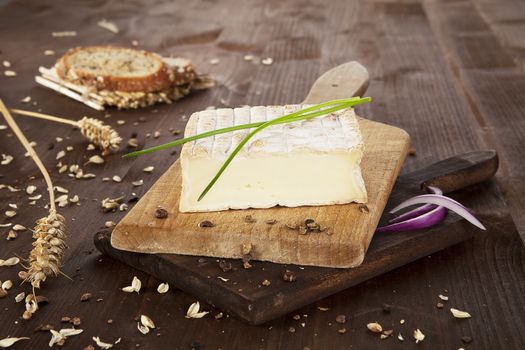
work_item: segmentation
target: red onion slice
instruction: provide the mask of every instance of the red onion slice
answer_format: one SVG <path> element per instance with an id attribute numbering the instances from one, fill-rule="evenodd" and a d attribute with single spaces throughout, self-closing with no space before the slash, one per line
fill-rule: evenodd
<path id="1" fill-rule="evenodd" d="M 400 222 L 417 217 L 430 211 L 437 207 L 436 205 L 432 204 L 426 204 L 424 205 L 412 210 L 395 217 L 388 222 L 392 224 Z M 443 194 L 442 190 L 436 187 L 430 186 L 426 186 L 427 192 L 434 194 L 442 195 Z"/>
<path id="2" fill-rule="evenodd" d="M 395 223 L 385 226 L 378 228 L 375 232 L 391 232 L 406 231 L 420 229 L 432 226 L 437 224 L 444 220 L 446 216 L 448 211 L 445 207 L 441 206 L 435 206 L 435 208 L 423 214 L 413 218 L 400 222 Z"/>
<path id="3" fill-rule="evenodd" d="M 461 204 L 453 199 L 442 195 L 432 194 L 427 194 L 413 197 L 403 202 L 390 211 L 392 213 L 396 212 L 399 210 L 415 204 L 432 204 L 444 207 L 451 210 L 482 230 L 486 230 L 483 224 L 471 214 L 469 210 Z"/>

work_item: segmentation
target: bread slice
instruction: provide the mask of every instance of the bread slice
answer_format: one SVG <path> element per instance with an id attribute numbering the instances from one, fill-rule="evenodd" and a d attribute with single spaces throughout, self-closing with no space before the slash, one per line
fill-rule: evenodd
<path id="1" fill-rule="evenodd" d="M 184 72 L 180 72 L 168 66 L 161 56 L 150 52 L 134 49 L 109 46 L 89 46 L 70 49 L 57 63 L 56 67 L 59 78 L 77 84 L 93 87 L 99 90 L 148 93 L 152 92 L 165 91 L 177 80 L 187 80 L 182 77 Z"/>

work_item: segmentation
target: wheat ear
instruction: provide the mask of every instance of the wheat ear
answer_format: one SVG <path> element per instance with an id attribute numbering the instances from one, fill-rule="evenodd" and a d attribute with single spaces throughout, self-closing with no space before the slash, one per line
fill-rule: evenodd
<path id="1" fill-rule="evenodd" d="M 117 150 L 122 142 L 122 139 L 116 131 L 108 125 L 106 125 L 98 119 L 85 117 L 78 121 L 75 121 L 46 114 L 18 109 L 11 109 L 11 112 L 18 114 L 52 121 L 72 125 L 78 127 L 83 135 L 91 142 L 100 148 L 103 152 L 103 154 L 108 154 L 110 150 Z"/>
<path id="2" fill-rule="evenodd" d="M 48 216 L 42 218 L 37 220 L 33 235 L 34 240 L 32 249 L 29 256 L 29 265 L 26 270 L 22 275 L 26 281 L 30 281 L 34 288 L 40 288 L 40 284 L 45 281 L 48 276 L 57 275 L 60 271 L 60 267 L 65 248 L 66 228 L 64 217 L 57 213 L 55 204 L 54 187 L 48 172 L 33 148 L 11 115 L 1 99 L 0 100 L 0 111 L 11 128 L 41 172 L 45 180 L 50 199 Z"/>

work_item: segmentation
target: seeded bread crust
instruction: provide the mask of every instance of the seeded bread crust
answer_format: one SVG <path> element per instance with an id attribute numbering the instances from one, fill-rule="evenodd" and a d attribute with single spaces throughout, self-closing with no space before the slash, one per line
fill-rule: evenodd
<path id="1" fill-rule="evenodd" d="M 171 86 L 186 83 L 195 77 L 191 64 L 186 68 L 169 64 L 160 56 L 154 53 L 140 50 L 110 46 L 88 46 L 70 49 L 56 64 L 57 73 L 61 79 L 77 84 L 93 87 L 97 90 L 104 90 L 112 92 L 135 92 L 150 93 L 168 90 Z M 117 62 L 124 64 L 138 58 L 152 67 L 146 67 L 144 72 L 134 72 L 126 73 L 126 68 L 111 67 Z M 81 55 L 85 57 L 93 56 L 93 69 L 89 70 L 76 63 Z M 100 56 L 111 58 L 102 61 Z M 129 55 L 129 61 L 122 59 Z M 96 74 L 97 69 L 101 72 Z M 114 68 L 115 72 L 111 72 Z"/>

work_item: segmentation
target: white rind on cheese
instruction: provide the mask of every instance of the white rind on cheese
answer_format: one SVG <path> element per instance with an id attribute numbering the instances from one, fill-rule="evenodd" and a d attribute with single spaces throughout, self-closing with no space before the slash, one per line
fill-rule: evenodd
<path id="1" fill-rule="evenodd" d="M 326 205 L 356 202 L 363 203 L 367 201 L 366 191 L 359 164 L 363 154 L 363 141 L 354 111 L 349 109 L 318 118 L 268 127 L 254 136 L 241 150 L 213 187 L 201 201 L 197 201 L 200 194 L 219 169 L 227 157 L 251 130 L 245 129 L 218 135 L 186 143 L 181 151 L 182 181 L 182 191 L 179 210 L 183 212 L 210 211 L 253 208 L 269 208 L 277 205 L 293 207 L 307 205 Z M 264 106 L 209 110 L 194 113 L 189 120 L 185 132 L 185 137 L 230 126 L 271 120 L 310 106 L 306 105 L 288 105 L 284 106 Z"/>

